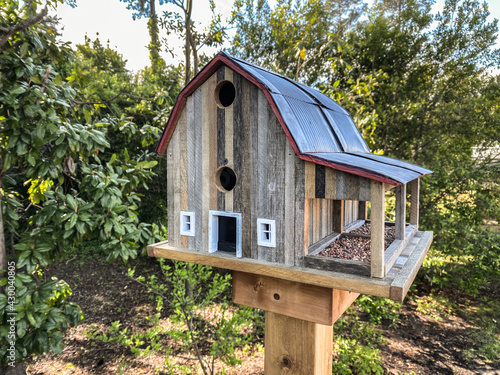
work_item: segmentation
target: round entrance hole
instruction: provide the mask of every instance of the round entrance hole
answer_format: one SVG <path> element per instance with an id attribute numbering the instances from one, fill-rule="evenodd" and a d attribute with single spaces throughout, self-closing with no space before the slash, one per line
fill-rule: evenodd
<path id="1" fill-rule="evenodd" d="M 223 192 L 229 192 L 235 187 L 236 183 L 236 176 L 234 172 L 231 168 L 225 166 L 218 169 L 215 175 L 215 181 L 218 189 Z"/>
<path id="2" fill-rule="evenodd" d="M 233 103 L 236 96 L 236 91 L 234 85 L 229 81 L 221 81 L 217 86 L 215 90 L 215 99 L 218 105 L 222 107 L 228 107 Z"/>

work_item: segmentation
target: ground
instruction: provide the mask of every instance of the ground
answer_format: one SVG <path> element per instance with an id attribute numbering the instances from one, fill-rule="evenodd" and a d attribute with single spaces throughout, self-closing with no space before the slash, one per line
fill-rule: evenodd
<path id="1" fill-rule="evenodd" d="M 135 332 L 145 331 L 148 326 L 147 317 L 154 316 L 156 304 L 154 296 L 147 288 L 126 275 L 128 268 L 136 266 L 136 275 L 154 273 L 158 268 L 156 260 L 145 257 L 125 265 L 119 262 L 105 263 L 104 255 L 72 253 L 69 257 L 55 263 L 46 271 L 52 276 L 66 280 L 73 289 L 71 299 L 79 304 L 84 312 L 85 319 L 81 325 L 69 329 L 66 335 L 66 345 L 62 355 L 47 354 L 30 361 L 27 371 L 29 375 L 70 374 L 172 374 L 196 373 L 197 362 L 192 352 L 182 350 L 174 340 L 166 335 L 157 336 L 162 348 L 147 355 L 134 354 L 131 349 L 134 345 L 126 345 L 97 338 L 110 328 L 113 322 L 120 321 L 120 330 L 126 328 Z M 403 304 L 399 322 L 383 322 L 375 327 L 385 336 L 386 344 L 378 345 L 385 373 L 401 375 L 406 374 L 500 374 L 500 364 L 497 360 L 487 361 L 478 347 L 490 345 L 495 351 L 499 342 L 485 342 L 481 335 L 485 325 L 479 325 L 477 319 L 473 319 L 471 313 L 486 306 L 478 295 L 475 299 L 458 293 L 451 295 L 429 297 L 425 284 L 421 284 L 420 290 L 412 291 Z M 263 336 L 257 334 L 250 346 L 239 349 L 238 356 L 243 362 L 235 367 L 225 366 L 225 374 L 263 374 Z M 498 312 L 493 311 L 490 316 L 485 309 L 482 318 L 492 320 L 489 324 L 495 326 Z M 500 291 L 494 288 L 487 291 L 494 296 L 487 301 L 500 301 Z M 349 314 L 358 314 L 361 321 L 368 319 L 367 313 L 354 311 Z M 168 324 L 164 318 L 170 314 L 168 308 L 162 312 L 162 324 Z M 222 363 L 216 360 L 216 373 L 222 373 Z M 170 349 L 165 363 L 165 349 Z M 498 303 L 491 308 L 498 308 Z M 492 337 L 498 339 L 498 334 Z"/>

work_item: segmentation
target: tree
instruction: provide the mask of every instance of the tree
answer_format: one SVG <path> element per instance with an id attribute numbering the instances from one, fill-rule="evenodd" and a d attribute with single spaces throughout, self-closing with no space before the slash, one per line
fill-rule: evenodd
<path id="1" fill-rule="evenodd" d="M 198 73 L 201 62 L 199 55 L 199 50 L 204 46 L 221 46 L 226 35 L 227 26 L 223 24 L 220 14 L 216 14 L 216 6 L 215 1 L 210 0 L 210 6 L 213 16 L 210 25 L 203 33 L 199 33 L 196 29 L 192 18 L 193 0 L 166 0 L 166 3 L 172 4 L 179 8 L 181 12 L 168 11 L 164 11 L 161 23 L 162 27 L 169 35 L 173 33 L 181 34 L 184 40 L 184 62 L 185 66 L 184 83 L 186 85 L 191 80 L 192 76 Z M 173 50 L 169 51 L 173 54 Z"/>
<path id="2" fill-rule="evenodd" d="M 161 45 L 159 37 L 158 18 L 156 11 L 156 0 L 119 0 L 122 2 L 127 3 L 127 9 L 134 10 L 133 19 L 139 19 L 143 17 L 149 18 L 148 24 L 148 28 L 150 36 L 150 41 L 148 48 L 150 55 L 151 66 L 154 74 L 159 74 L 165 66 L 165 62 L 160 55 Z M 167 1 L 163 0 L 159 0 L 159 5 L 162 5 Z"/>
<path id="3" fill-rule="evenodd" d="M 310 85 L 317 85 L 325 72 L 329 70 L 328 56 L 331 50 L 336 48 L 336 39 L 339 32 L 350 27 L 364 9 L 362 1 L 344 1 L 310 0 L 306 1 L 292 0 L 279 0 L 273 10 L 266 0 L 236 0 L 232 21 L 237 30 L 233 43 L 232 53 L 294 79 L 303 81 Z"/>
<path id="4" fill-rule="evenodd" d="M 155 162 L 131 157 L 125 148 L 118 159 L 116 154 L 105 154 L 109 146 L 108 131 L 112 126 L 121 126 L 124 134 L 135 129 L 129 122 L 108 116 L 101 120 L 77 104 L 75 89 L 61 77 L 57 69 L 73 59 L 72 51 L 57 41 L 53 26 L 38 23 L 18 31 L 9 38 L 0 51 L 0 156 L 0 258 L 2 262 L 0 269 L 0 363 L 2 370 L 12 370 L 14 363 L 18 363 L 16 370 L 23 371 L 22 360 L 29 356 L 52 351 L 59 354 L 63 347 L 63 332 L 71 325 L 77 324 L 82 318 L 82 312 L 76 304 L 68 301 L 71 290 L 63 280 L 47 279 L 43 269 L 59 254 L 85 240 L 99 238 L 101 248 L 108 253 L 108 260 L 120 258 L 125 261 L 136 256 L 140 248 L 152 238 L 154 228 L 139 221 L 137 211 L 141 199 L 135 189 L 150 180 Z M 6 17 L 1 17 L 8 24 L 19 23 L 39 6 L 36 1 L 28 4 L 29 12 L 14 2 L 4 2 Z M 155 138 L 151 136 L 147 142 L 152 143 Z"/>

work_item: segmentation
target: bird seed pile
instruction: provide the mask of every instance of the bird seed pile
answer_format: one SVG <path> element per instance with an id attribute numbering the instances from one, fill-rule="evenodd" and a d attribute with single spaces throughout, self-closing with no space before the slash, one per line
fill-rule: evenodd
<path id="1" fill-rule="evenodd" d="M 369 223 L 365 223 L 360 227 L 348 233 L 357 234 L 371 235 L 371 224 Z M 389 237 L 394 238 L 395 236 L 395 226 L 393 225 L 385 225 L 385 237 Z"/>

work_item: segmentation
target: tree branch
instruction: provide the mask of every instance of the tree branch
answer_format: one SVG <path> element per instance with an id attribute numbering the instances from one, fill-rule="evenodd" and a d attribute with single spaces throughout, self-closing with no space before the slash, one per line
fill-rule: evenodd
<path id="1" fill-rule="evenodd" d="M 0 41 L 0 49 L 2 49 L 3 45 L 7 42 L 9 38 L 18 32 L 28 28 L 38 23 L 43 20 L 43 18 L 48 14 L 48 9 L 46 6 L 41 12 L 30 18 L 26 19 L 21 22 L 17 24 L 4 29 L 5 34 L 1 36 Z"/>

